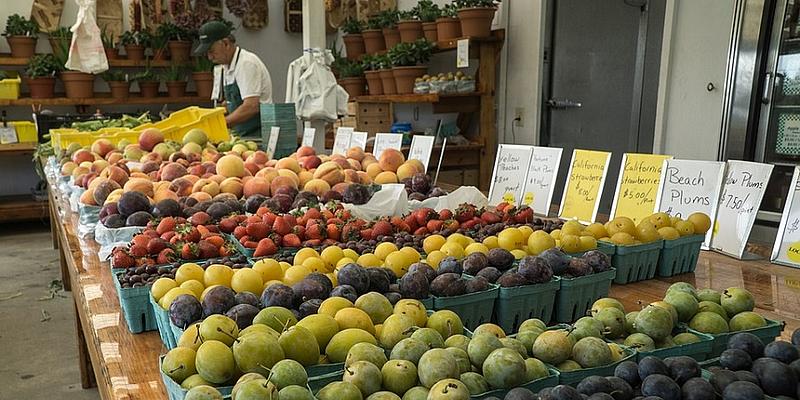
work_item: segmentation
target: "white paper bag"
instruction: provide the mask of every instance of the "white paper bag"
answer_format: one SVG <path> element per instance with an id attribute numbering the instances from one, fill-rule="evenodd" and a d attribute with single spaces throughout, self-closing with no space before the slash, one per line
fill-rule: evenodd
<path id="1" fill-rule="evenodd" d="M 354 216 L 367 220 L 371 220 L 379 217 L 388 216 L 401 216 L 408 212 L 408 197 L 403 184 L 384 184 L 380 191 L 376 192 L 366 204 L 362 205 L 357 205 L 345 203 L 343 204 L 346 209 L 350 210 Z"/>
<path id="2" fill-rule="evenodd" d="M 71 28 L 73 35 L 69 53 L 69 57 L 65 67 L 69 70 L 79 71 L 92 74 L 97 74 L 108 70 L 108 63 L 103 46 L 101 32 L 96 21 L 96 0 L 76 0 L 79 7 L 78 13 L 75 24 Z"/>
<path id="3" fill-rule="evenodd" d="M 455 210 L 460 205 L 464 203 L 474 204 L 477 209 L 488 205 L 488 198 L 479 190 L 473 186 L 462 186 L 445 196 L 440 196 L 437 204 L 434 208 L 437 212 L 446 209 Z"/>

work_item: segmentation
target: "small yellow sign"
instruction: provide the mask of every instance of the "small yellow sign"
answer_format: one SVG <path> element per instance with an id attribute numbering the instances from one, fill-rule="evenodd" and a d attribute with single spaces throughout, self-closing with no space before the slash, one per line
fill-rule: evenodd
<path id="1" fill-rule="evenodd" d="M 522 204 L 529 206 L 534 203 L 534 193 L 530 192 L 526 192 L 523 197 Z"/>
<path id="2" fill-rule="evenodd" d="M 787 248 L 786 255 L 790 260 L 796 263 L 800 263 L 800 242 L 794 242 Z"/>
<path id="3" fill-rule="evenodd" d="M 502 198 L 504 202 L 505 202 L 512 205 L 515 204 L 515 198 L 514 194 L 510 192 L 506 192 L 503 196 Z"/>
<path id="4" fill-rule="evenodd" d="M 655 209 L 655 203 L 659 187 L 663 161 L 673 157 L 664 155 L 626 153 L 623 159 L 621 170 L 621 177 L 617 189 L 614 217 L 619 216 L 625 216 L 631 218 L 637 225 L 643 218 L 652 214 Z"/>
<path id="5" fill-rule="evenodd" d="M 596 206 L 600 200 L 606 171 L 611 153 L 607 152 L 583 150 L 575 150 L 573 156 L 561 209 L 560 217 L 567 219 L 577 219 L 583 222 L 592 222 Z"/>

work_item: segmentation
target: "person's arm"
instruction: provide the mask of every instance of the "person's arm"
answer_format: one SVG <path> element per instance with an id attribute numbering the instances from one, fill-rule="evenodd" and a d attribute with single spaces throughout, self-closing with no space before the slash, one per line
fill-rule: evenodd
<path id="1" fill-rule="evenodd" d="M 254 96 L 243 99 L 243 103 L 231 113 L 226 116 L 226 122 L 229 127 L 240 124 L 253 117 L 259 115 L 260 111 L 260 102 L 258 96 Z"/>

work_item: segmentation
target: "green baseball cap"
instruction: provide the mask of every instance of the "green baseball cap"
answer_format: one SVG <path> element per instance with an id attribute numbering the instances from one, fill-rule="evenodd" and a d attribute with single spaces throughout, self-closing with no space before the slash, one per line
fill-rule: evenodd
<path id="1" fill-rule="evenodd" d="M 227 37 L 231 34 L 231 30 L 228 25 L 220 21 L 212 21 L 207 23 L 206 23 L 199 28 L 199 45 L 193 50 L 194 55 L 204 55 L 213 43 L 219 40 L 221 40 Z"/>

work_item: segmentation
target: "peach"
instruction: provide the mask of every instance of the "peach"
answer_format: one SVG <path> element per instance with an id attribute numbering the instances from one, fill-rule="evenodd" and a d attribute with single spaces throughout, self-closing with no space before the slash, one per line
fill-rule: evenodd
<path id="1" fill-rule="evenodd" d="M 151 198 L 154 194 L 153 185 L 151 181 L 147 179 L 143 178 L 132 178 L 127 181 L 123 187 L 124 191 L 137 191 Z"/>
<path id="2" fill-rule="evenodd" d="M 270 184 L 270 193 L 276 193 L 278 188 L 288 186 L 297 189 L 298 185 L 298 182 L 289 177 L 285 176 L 278 176 L 273 179 Z"/>
<path id="3" fill-rule="evenodd" d="M 252 161 L 244 161 L 244 166 L 251 175 L 255 175 L 260 169 L 259 165 Z"/>
<path id="4" fill-rule="evenodd" d="M 158 153 L 155 152 L 152 152 L 144 154 L 140 160 L 140 162 L 145 163 L 149 161 L 158 162 L 160 165 L 163 160 L 163 157 Z"/>
<path id="5" fill-rule="evenodd" d="M 360 147 L 355 146 L 348 149 L 346 153 L 346 157 L 350 159 L 353 159 L 360 162 L 364 159 L 365 155 L 365 154 L 364 150 Z"/>
<path id="6" fill-rule="evenodd" d="M 68 161 L 61 166 L 61 174 L 62 176 L 66 176 L 71 175 L 73 170 L 78 166 L 75 162 L 71 161 Z"/>
<path id="7" fill-rule="evenodd" d="M 304 187 L 306 183 L 312 180 L 313 179 L 313 172 L 307 171 L 302 171 L 298 174 L 299 182 L 299 187 Z"/>
<path id="8" fill-rule="evenodd" d="M 161 180 L 171 181 L 178 178 L 188 174 L 187 169 L 181 164 L 174 162 L 165 165 L 161 170 Z"/>
<path id="9" fill-rule="evenodd" d="M 203 149 L 199 144 L 191 142 L 189 142 L 182 146 L 180 151 L 183 153 L 188 154 L 194 154 L 201 155 L 203 151 Z"/>
<path id="10" fill-rule="evenodd" d="M 377 163 L 377 159 L 370 153 L 367 153 L 361 162 L 361 163 L 363 170 L 367 170 L 366 169 L 370 164 Z"/>
<path id="11" fill-rule="evenodd" d="M 304 168 L 308 170 L 317 168 L 322 162 L 318 156 L 314 155 L 302 157 L 299 160 L 299 164 Z"/>
<path id="12" fill-rule="evenodd" d="M 373 179 L 376 184 L 385 184 L 398 183 L 397 175 L 393 172 L 389 171 L 385 171 L 380 173 Z"/>
<path id="13" fill-rule="evenodd" d="M 267 180 L 267 182 L 271 182 L 275 177 L 279 176 L 278 170 L 272 167 L 267 167 L 262 169 L 261 169 L 255 176 L 261 177 Z"/>
<path id="14" fill-rule="evenodd" d="M 159 181 L 153 183 L 153 188 L 155 193 L 159 192 L 157 191 L 165 190 L 169 189 L 171 182 L 165 181 Z"/>
<path id="15" fill-rule="evenodd" d="M 201 177 L 199 177 L 192 175 L 186 175 L 182 178 L 188 179 L 187 180 L 193 184 L 197 182 L 197 181 L 201 179 Z"/>
<path id="16" fill-rule="evenodd" d="M 214 200 L 233 200 L 235 201 L 239 199 L 233 195 L 234 194 L 221 192 L 215 196 L 214 195 Z"/>
<path id="17" fill-rule="evenodd" d="M 84 162 L 94 162 L 95 158 L 94 154 L 88 150 L 84 149 L 81 149 L 72 154 L 72 161 L 79 165 Z"/>
<path id="18" fill-rule="evenodd" d="M 139 148 L 139 146 L 135 144 L 130 145 L 126 146 L 123 152 L 123 157 L 128 160 L 139 160 L 146 154 L 143 150 Z"/>
<path id="19" fill-rule="evenodd" d="M 343 171 L 344 175 L 344 180 L 345 182 L 356 183 L 360 183 L 360 179 L 358 175 L 357 171 L 356 171 L 352 169 L 347 169 Z"/>
<path id="20" fill-rule="evenodd" d="M 149 175 L 146 173 L 139 171 L 135 171 L 130 174 L 130 178 L 137 178 L 148 179 L 149 181 Z"/>
<path id="21" fill-rule="evenodd" d="M 399 167 L 396 172 L 397 178 L 402 181 L 404 179 L 409 179 L 413 177 L 418 171 L 416 166 L 412 163 L 406 162 Z"/>
<path id="22" fill-rule="evenodd" d="M 360 162 L 354 159 L 347 159 L 347 162 L 350 164 L 351 168 L 357 171 L 362 171 L 362 166 Z"/>
<path id="23" fill-rule="evenodd" d="M 205 192 L 200 191 L 202 192 L 197 192 L 191 193 L 188 197 L 196 199 L 199 202 L 208 201 L 212 199 L 212 196 Z"/>
<path id="24" fill-rule="evenodd" d="M 206 178 L 214 181 L 220 184 L 226 179 L 237 179 L 235 178 L 226 178 L 220 175 L 208 173 L 207 173 L 202 176 L 202 177 L 206 177 Z"/>
<path id="25" fill-rule="evenodd" d="M 128 173 L 126 173 L 124 169 L 118 166 L 112 165 L 105 170 L 108 171 L 108 175 L 109 179 L 113 180 L 121 185 L 125 184 L 129 178 Z"/>
<path id="26" fill-rule="evenodd" d="M 242 158 L 246 160 L 255 152 L 251 150 L 248 150 L 241 153 Z"/>
<path id="27" fill-rule="evenodd" d="M 274 168 L 277 164 L 277 160 L 273 159 L 270 159 L 265 165 L 265 167 L 272 167 Z"/>
<path id="28" fill-rule="evenodd" d="M 306 183 L 303 187 L 303 190 L 311 192 L 317 195 L 317 196 L 321 196 L 328 191 L 331 190 L 330 184 L 324 180 L 315 178 Z"/>
<path id="29" fill-rule="evenodd" d="M 146 151 L 150 151 L 158 144 L 164 142 L 164 135 L 159 129 L 155 128 L 148 128 L 143 130 L 139 136 L 138 141 L 140 148 Z"/>
<path id="30" fill-rule="evenodd" d="M 236 155 L 231 154 L 221 157 L 217 163 L 216 169 L 219 174 L 226 177 L 241 177 L 245 175 L 245 167 L 242 158 Z"/>
<path id="31" fill-rule="evenodd" d="M 200 164 L 202 165 L 205 170 L 205 172 L 209 173 L 216 174 L 216 164 L 213 162 L 209 161 L 205 161 Z"/>
<path id="32" fill-rule="evenodd" d="M 344 182 L 340 182 L 332 187 L 331 190 L 338 192 L 338 193 L 343 194 L 346 189 L 352 184 L 350 183 Z"/>
<path id="33" fill-rule="evenodd" d="M 389 171 L 394 172 L 398 170 L 396 169 L 406 161 L 403 155 L 399 150 L 393 149 L 385 149 L 381 154 L 379 161 L 379 164 L 384 171 Z"/>
<path id="34" fill-rule="evenodd" d="M 81 194 L 79 201 L 83 204 L 88 205 L 97 205 L 94 199 L 94 195 L 92 190 L 87 190 Z"/>
<path id="35" fill-rule="evenodd" d="M 416 159 L 410 159 L 405 162 L 412 165 L 414 165 L 418 173 L 424 173 L 426 172 L 424 164 L 420 160 Z"/>
<path id="36" fill-rule="evenodd" d="M 193 187 L 193 183 L 185 177 L 181 177 L 171 182 L 171 183 L 168 189 L 175 193 L 180 197 L 187 196 L 192 193 Z"/>
<path id="37" fill-rule="evenodd" d="M 220 191 L 219 185 L 214 181 L 207 179 L 202 179 L 202 178 L 193 184 L 192 191 L 195 192 L 200 192 L 200 191 L 208 193 L 212 197 L 219 193 Z"/>
<path id="38" fill-rule="evenodd" d="M 109 164 L 115 164 L 122 160 L 123 158 L 123 154 L 117 151 L 113 151 L 115 152 L 111 152 L 106 155 L 106 160 L 107 160 Z"/>
<path id="39" fill-rule="evenodd" d="M 245 181 L 243 187 L 243 194 L 246 198 L 251 196 L 255 194 L 261 194 L 265 196 L 269 196 L 270 184 L 263 178 L 256 177 L 252 177 Z"/>
<path id="40" fill-rule="evenodd" d="M 115 147 L 111 141 L 107 139 L 103 138 L 99 138 L 94 141 L 91 146 L 91 151 L 101 156 L 101 157 L 105 157 L 108 153 L 115 149 Z"/>
<path id="41" fill-rule="evenodd" d="M 366 168 L 366 172 L 369 176 L 369 177 L 374 179 L 379 173 L 383 172 L 383 170 L 379 164 L 377 163 L 371 163 L 373 164 L 369 164 Z"/>
<path id="42" fill-rule="evenodd" d="M 344 176 L 342 167 L 334 161 L 329 161 L 322 164 L 318 167 L 314 173 L 314 179 L 321 179 L 325 180 L 328 184 L 332 186 L 344 181 Z"/>
<path id="43" fill-rule="evenodd" d="M 329 157 L 330 160 L 333 161 L 340 159 L 346 159 L 346 157 L 345 156 L 341 154 L 335 153 L 336 154 L 331 154 Z"/>
<path id="44" fill-rule="evenodd" d="M 179 200 L 179 198 L 176 193 L 175 193 L 167 188 L 163 189 L 155 192 L 154 197 L 154 202 L 159 202 L 163 200 L 170 199 L 177 201 Z"/>
<path id="45" fill-rule="evenodd" d="M 280 159 L 275 166 L 278 170 L 282 169 L 286 169 L 290 170 L 295 173 L 299 173 L 301 169 L 300 165 L 297 160 L 287 157 L 286 158 Z"/>
<path id="46" fill-rule="evenodd" d="M 201 160 L 211 162 L 215 161 L 217 158 L 217 156 L 222 156 L 215 149 L 211 149 L 207 148 L 203 150 L 201 156 Z"/>
<path id="47" fill-rule="evenodd" d="M 277 171 L 279 176 L 283 176 L 288 177 L 295 181 L 296 184 L 299 184 L 299 178 L 297 174 L 290 170 L 285 169 L 281 169 Z"/>
<path id="48" fill-rule="evenodd" d="M 358 176 L 360 179 L 360 183 L 363 184 L 372 184 L 373 180 L 366 172 L 361 171 L 357 171 Z"/>
<path id="49" fill-rule="evenodd" d="M 267 163 L 269 159 L 267 155 L 264 151 L 259 150 L 254 152 L 253 153 L 253 154 L 248 157 L 246 161 L 251 161 L 259 165 L 263 165 Z"/>
<path id="50" fill-rule="evenodd" d="M 337 164 L 343 169 L 351 169 L 353 168 L 351 164 L 344 158 L 335 158 L 337 159 L 332 159 L 331 161 L 336 163 Z"/>
<path id="51" fill-rule="evenodd" d="M 314 148 L 309 146 L 302 146 L 297 149 L 296 153 L 298 158 L 301 157 L 309 156 L 317 154 Z"/>
<path id="52" fill-rule="evenodd" d="M 109 163 L 106 160 L 102 159 L 98 159 L 93 162 L 90 171 L 94 172 L 99 174 L 101 172 L 108 167 Z"/>
<path id="53" fill-rule="evenodd" d="M 195 165 L 190 166 L 187 170 L 188 173 L 193 175 L 200 176 L 201 176 L 207 173 L 207 172 L 203 166 L 199 164 L 195 164 Z"/>
<path id="54" fill-rule="evenodd" d="M 224 180 L 220 183 L 220 191 L 226 193 L 230 193 L 239 198 L 243 195 L 243 185 L 241 179 L 233 177 L 234 178 L 228 178 Z"/>

